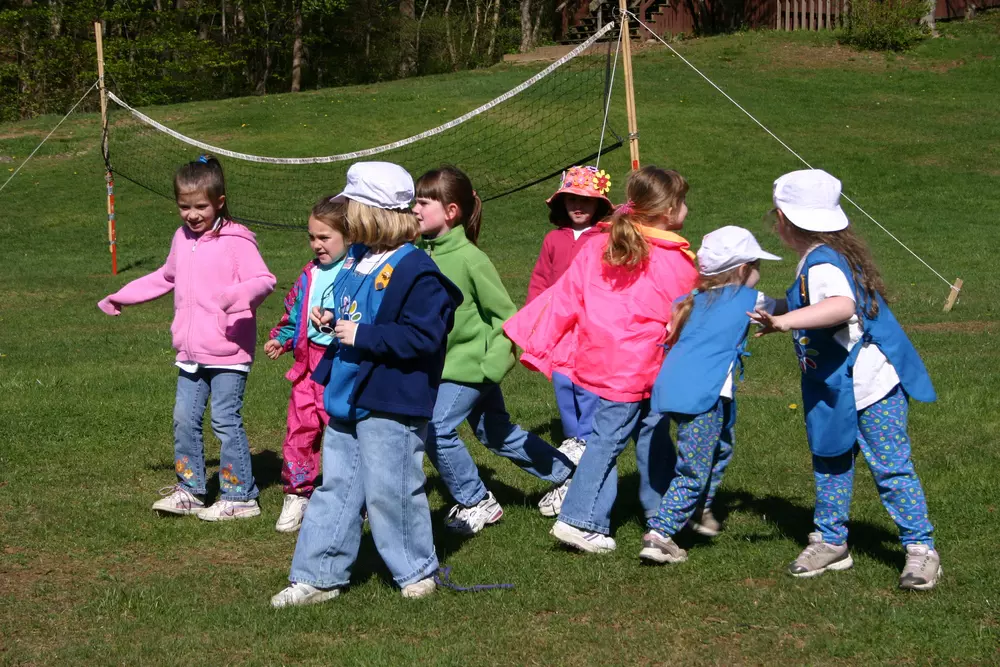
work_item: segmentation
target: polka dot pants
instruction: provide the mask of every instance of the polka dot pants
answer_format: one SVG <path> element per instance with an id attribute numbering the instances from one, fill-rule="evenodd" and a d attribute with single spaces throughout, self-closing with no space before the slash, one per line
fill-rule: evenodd
<path id="1" fill-rule="evenodd" d="M 824 541 L 833 544 L 844 544 L 847 539 L 847 525 L 853 488 L 855 458 L 859 449 L 870 468 L 883 504 L 898 527 L 902 544 L 924 544 L 934 548 L 933 527 L 930 522 L 924 493 L 911 459 L 909 438 L 907 433 L 908 399 L 898 384 L 895 389 L 879 401 L 858 413 L 859 435 L 854 449 L 836 457 L 813 456 L 813 461 L 817 495 L 814 522 Z"/>

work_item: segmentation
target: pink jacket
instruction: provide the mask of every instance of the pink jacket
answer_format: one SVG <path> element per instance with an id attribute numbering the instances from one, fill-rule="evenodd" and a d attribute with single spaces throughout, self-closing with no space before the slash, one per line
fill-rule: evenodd
<path id="1" fill-rule="evenodd" d="M 529 282 L 527 298 L 526 302 L 531 302 L 546 289 L 554 284 L 570 266 L 577 253 L 590 238 L 601 233 L 598 227 L 594 226 L 582 233 L 577 240 L 571 227 L 560 227 L 550 231 L 545 235 L 540 253 Z"/>
<path id="2" fill-rule="evenodd" d="M 609 267 L 602 259 L 607 241 L 605 234 L 589 239 L 561 279 L 509 319 L 504 328 L 508 336 L 524 350 L 521 363 L 550 377 L 553 371 L 563 373 L 576 384 L 608 400 L 619 402 L 636 402 L 649 397 L 663 358 L 663 344 L 674 300 L 694 288 L 698 276 L 688 242 L 674 233 L 639 227 L 650 246 L 649 260 L 641 270 L 631 271 L 623 267 Z"/>
<path id="3" fill-rule="evenodd" d="M 122 306 L 138 304 L 158 298 L 173 290 L 175 311 L 171 332 L 177 361 L 189 361 L 207 365 L 246 364 L 253 360 L 256 338 L 256 309 L 275 287 L 276 279 L 268 270 L 259 252 L 254 234 L 245 227 L 233 222 L 226 222 L 217 234 L 205 233 L 198 236 L 182 225 L 176 232 L 165 264 L 154 272 L 131 282 L 99 303 L 99 309 L 110 315 L 119 315 Z"/>

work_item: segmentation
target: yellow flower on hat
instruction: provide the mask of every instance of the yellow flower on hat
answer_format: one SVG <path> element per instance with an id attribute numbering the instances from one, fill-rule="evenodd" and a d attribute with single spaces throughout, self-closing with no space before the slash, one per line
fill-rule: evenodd
<path id="1" fill-rule="evenodd" d="M 605 195 L 611 190 L 611 180 L 610 175 L 603 170 L 598 170 L 593 178 L 593 188 L 600 194 Z"/>

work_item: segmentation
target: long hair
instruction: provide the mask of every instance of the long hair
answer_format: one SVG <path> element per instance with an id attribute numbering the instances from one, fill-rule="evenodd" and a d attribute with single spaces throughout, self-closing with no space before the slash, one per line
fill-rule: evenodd
<path id="1" fill-rule="evenodd" d="M 681 331 L 688 320 L 694 305 L 694 297 L 701 292 L 707 292 L 710 302 L 716 298 L 721 292 L 718 288 L 728 285 L 741 285 L 745 284 L 750 274 L 750 269 L 758 263 L 754 262 L 741 265 L 715 275 L 699 275 L 699 280 L 696 288 L 675 304 L 670 321 L 670 331 L 665 342 L 666 346 L 672 346 L 679 338 Z"/>
<path id="2" fill-rule="evenodd" d="M 444 206 L 455 204 L 460 210 L 459 224 L 463 225 L 468 240 L 477 245 L 481 224 L 482 203 L 469 178 L 466 174 L 454 166 L 446 165 L 430 171 L 420 177 L 415 185 L 415 197 L 437 201 Z"/>
<path id="3" fill-rule="evenodd" d="M 851 269 L 855 292 L 857 312 L 872 318 L 878 316 L 879 309 L 876 294 L 887 300 L 887 290 L 870 250 L 865 243 L 853 230 L 851 226 L 837 232 L 812 232 L 796 227 L 779 208 L 776 213 L 785 231 L 800 247 L 805 248 L 816 245 L 827 245 L 845 257 Z"/>
<path id="4" fill-rule="evenodd" d="M 348 203 L 341 201 L 333 201 L 334 195 L 328 195 L 319 199 L 315 204 L 311 210 L 311 217 L 315 218 L 323 223 L 334 231 L 339 233 L 346 238 L 348 234 L 347 215 Z"/>
<path id="5" fill-rule="evenodd" d="M 202 192 L 214 201 L 226 195 L 225 180 L 222 165 L 213 155 L 201 155 L 199 159 L 183 165 L 175 171 L 174 184 L 175 199 L 183 193 Z M 227 201 L 217 210 L 224 223 L 231 220 Z"/>
<path id="6" fill-rule="evenodd" d="M 677 171 L 660 169 L 654 166 L 647 166 L 629 175 L 626 185 L 626 204 L 617 208 L 610 217 L 609 237 L 603 257 L 605 263 L 611 266 L 622 266 L 633 269 L 645 264 L 649 254 L 649 247 L 639 228 L 659 221 L 664 216 L 674 215 L 684 201 L 689 187 L 685 179 Z"/>

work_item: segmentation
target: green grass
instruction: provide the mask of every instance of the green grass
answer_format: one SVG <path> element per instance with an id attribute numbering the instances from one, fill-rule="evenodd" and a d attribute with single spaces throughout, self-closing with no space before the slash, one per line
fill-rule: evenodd
<path id="1" fill-rule="evenodd" d="M 636 556 L 641 531 L 634 457 L 626 453 L 614 522 L 619 551 L 606 557 L 586 557 L 556 548 L 534 506 L 546 486 L 474 444 L 469 445 L 506 511 L 504 521 L 469 541 L 437 532 L 438 553 L 460 583 L 512 582 L 514 591 L 473 594 L 442 593 L 424 601 L 402 601 L 366 537 L 349 593 L 321 607 L 271 612 L 267 598 L 285 584 L 295 538 L 272 531 L 282 496 L 277 480 L 288 387 L 282 376 L 290 361 L 260 358 L 251 375 L 245 412 L 265 516 L 233 525 L 158 518 L 148 510 L 158 488 L 172 483 L 171 416 L 175 378 L 168 329 L 172 311 L 169 298 L 107 318 L 94 307 L 99 298 L 161 263 L 178 220 L 171 204 L 125 182 L 117 185 L 122 274 L 111 278 L 105 238 L 103 183 L 94 116 L 73 116 L 0 196 L 0 659 L 5 664 L 303 663 L 308 664 L 661 664 L 998 663 L 1000 586 L 996 578 L 1000 398 L 997 312 L 1000 187 L 1000 15 L 992 12 L 971 23 L 938 24 L 945 36 L 895 58 L 837 48 L 830 35 L 750 33 L 684 42 L 680 50 L 806 158 L 842 177 L 848 192 L 948 278 L 963 277 L 967 286 L 954 313 L 940 312 L 948 287 L 855 211 L 847 210 L 873 248 L 895 299 L 894 308 L 926 360 L 941 398 L 935 405 L 914 405 L 910 428 L 946 575 L 938 591 L 917 596 L 895 590 L 903 553 L 867 472 L 858 476 L 851 529 L 855 569 L 801 582 L 783 574 L 811 528 L 812 482 L 791 345 L 777 336 L 755 342 L 741 398 L 737 453 L 718 499 L 727 530 L 711 543 L 683 535 L 691 560 L 677 567 L 641 567 Z M 693 240 L 723 224 L 747 225 L 770 251 L 781 247 L 760 216 L 769 208 L 772 179 L 799 166 L 793 158 L 667 52 L 651 49 L 635 57 L 642 161 L 676 168 L 691 180 L 687 236 Z M 491 70 L 356 88 L 152 109 L 184 131 L 209 137 L 250 129 L 229 143 L 265 153 L 293 140 L 301 154 L 368 145 L 425 129 L 488 99 L 526 77 L 532 69 L 502 66 Z M 543 201 L 554 185 L 548 183 L 486 205 L 482 247 L 492 256 L 515 300 L 523 299 L 531 266 L 547 225 Z M 543 378 L 518 367 L 503 384 L 515 420 L 546 437 L 559 437 L 554 400 Z M 304 235 L 260 229 L 262 253 L 285 291 L 309 255 Z M 57 121 L 49 117 L 0 127 L 0 164 L 12 170 Z M 796 259 L 783 249 L 784 261 L 766 268 L 763 289 L 778 294 L 791 279 Z M 449 507 L 437 476 L 428 470 L 436 527 Z M 628 163 L 623 149 L 601 163 L 616 176 L 615 198 Z M 262 333 L 277 319 L 282 303 L 277 293 L 259 311 Z M 335 119 L 319 115 L 337 99 L 346 110 Z"/>

